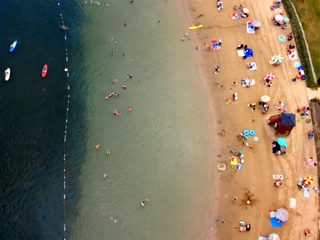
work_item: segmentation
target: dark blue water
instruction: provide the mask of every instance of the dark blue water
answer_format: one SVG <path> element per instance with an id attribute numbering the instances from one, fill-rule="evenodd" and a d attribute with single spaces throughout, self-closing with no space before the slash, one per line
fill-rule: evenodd
<path id="1" fill-rule="evenodd" d="M 11 79 L 6 83 L 4 77 L 0 77 L 0 225 L 0 239 L 62 239 L 64 234 L 63 229 L 65 204 L 72 214 L 74 205 L 73 198 L 76 192 L 76 182 L 77 170 L 81 163 L 82 147 L 80 140 L 85 132 L 85 118 L 83 105 L 85 101 L 84 86 L 81 81 L 81 73 L 75 70 L 82 62 L 73 59 L 81 59 L 81 48 L 75 25 L 79 27 L 81 20 L 81 8 L 72 1 L 61 1 L 61 9 L 64 15 L 65 24 L 71 27 L 67 34 L 70 69 L 71 101 L 69 120 L 67 150 L 67 160 L 68 180 L 73 187 L 68 193 L 67 203 L 63 202 L 63 159 L 64 149 L 63 142 L 66 113 L 67 89 L 67 79 L 64 70 L 66 64 L 65 59 L 65 47 L 64 32 L 60 27 L 60 13 L 56 0 L 37 1 L 33 0 L 0 0 L 0 30 L 1 34 L 0 43 L 0 71 L 2 75 L 7 67 L 11 68 Z M 44 80 L 41 76 L 41 71 L 44 64 L 48 64 L 48 75 Z M 13 53 L 9 53 L 9 47 L 14 40 L 18 40 L 18 46 Z"/>

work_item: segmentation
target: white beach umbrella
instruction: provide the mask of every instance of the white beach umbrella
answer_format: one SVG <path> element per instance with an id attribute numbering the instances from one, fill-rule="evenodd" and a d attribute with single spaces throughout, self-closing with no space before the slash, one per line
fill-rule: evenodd
<path id="1" fill-rule="evenodd" d="M 269 96 L 265 95 L 263 96 L 259 99 L 263 102 L 265 102 L 265 103 L 270 101 L 271 100 Z"/>
<path id="2" fill-rule="evenodd" d="M 254 20 L 252 23 L 253 26 L 256 27 L 260 27 L 261 26 L 261 22 L 257 21 L 259 20 Z"/>
<path id="3" fill-rule="evenodd" d="M 283 20 L 283 16 L 281 15 L 276 15 L 274 16 L 275 20 L 279 21 Z"/>
<path id="4" fill-rule="evenodd" d="M 243 8 L 243 12 L 245 13 L 249 13 L 249 10 L 247 8 Z"/>

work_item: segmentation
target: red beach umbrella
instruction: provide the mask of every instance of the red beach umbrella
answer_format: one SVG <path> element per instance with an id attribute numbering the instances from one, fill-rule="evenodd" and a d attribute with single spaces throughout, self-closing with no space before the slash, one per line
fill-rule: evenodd
<path id="1" fill-rule="evenodd" d="M 307 185 L 311 185 L 313 182 L 314 181 L 313 178 L 309 177 L 305 177 L 304 179 L 304 183 Z"/>
<path id="2" fill-rule="evenodd" d="M 272 80 L 276 77 L 275 76 L 273 73 L 269 73 L 269 75 L 268 73 L 266 78 L 270 80 Z"/>

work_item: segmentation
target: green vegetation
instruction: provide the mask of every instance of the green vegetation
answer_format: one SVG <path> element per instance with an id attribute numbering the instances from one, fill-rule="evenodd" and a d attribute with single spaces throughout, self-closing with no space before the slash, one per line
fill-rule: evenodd
<path id="1" fill-rule="evenodd" d="M 320 0 L 305 0 L 304 4 L 301 0 L 292 0 L 294 4 L 305 32 L 309 47 L 315 71 L 317 78 L 320 78 L 320 52 L 317 45 L 320 41 L 320 31 L 318 30 L 320 26 Z M 291 25 L 294 35 L 300 59 L 305 71 L 307 84 L 311 88 L 317 88 L 318 86 L 314 81 L 313 75 L 312 73 L 307 51 L 302 32 L 297 18 L 293 8 L 291 4 L 291 0 L 283 0 L 282 2 L 289 17 Z"/>

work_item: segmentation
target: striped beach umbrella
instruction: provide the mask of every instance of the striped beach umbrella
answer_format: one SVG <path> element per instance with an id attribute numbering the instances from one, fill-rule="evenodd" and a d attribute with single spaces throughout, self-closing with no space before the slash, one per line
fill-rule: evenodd
<path id="1" fill-rule="evenodd" d="M 278 55 L 274 56 L 274 62 L 279 63 L 283 62 L 284 60 L 284 59 L 281 55 Z"/>
<path id="2" fill-rule="evenodd" d="M 269 75 L 268 73 L 266 78 L 270 80 L 272 80 L 276 77 L 275 76 L 273 73 L 269 73 Z"/>
<path id="3" fill-rule="evenodd" d="M 313 178 L 309 177 L 305 177 L 304 179 L 304 183 L 307 185 L 311 185 L 313 182 L 314 181 Z"/>

